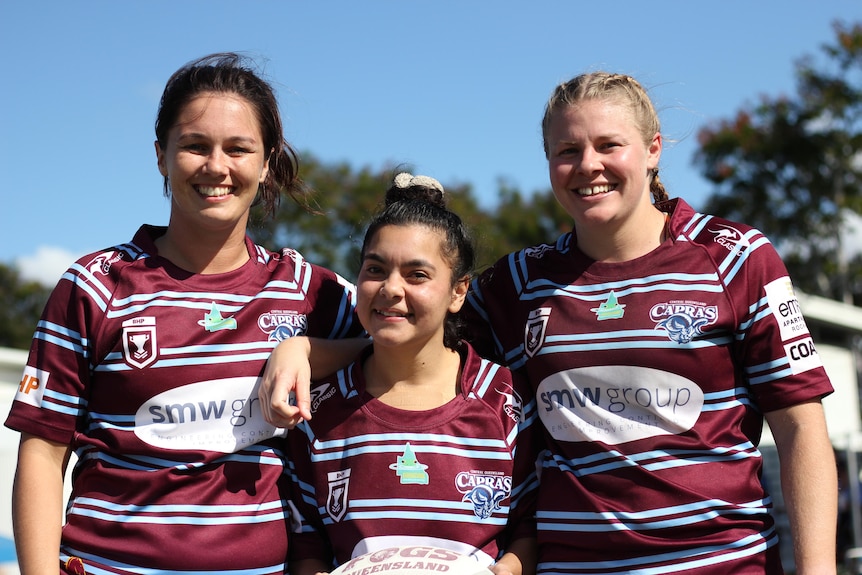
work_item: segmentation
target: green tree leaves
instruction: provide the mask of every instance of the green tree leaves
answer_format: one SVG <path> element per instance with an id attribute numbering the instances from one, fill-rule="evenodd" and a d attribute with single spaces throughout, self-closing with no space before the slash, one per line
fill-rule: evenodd
<path id="1" fill-rule="evenodd" d="M 851 252 L 845 242 L 849 217 L 862 213 L 862 26 L 835 23 L 836 44 L 823 46 L 824 62 L 810 56 L 800 59 L 796 64 L 797 90 L 796 96 L 762 97 L 758 105 L 739 111 L 734 118 L 719 121 L 702 129 L 698 135 L 700 148 L 694 159 L 705 177 L 716 185 L 704 210 L 753 225 L 769 236 L 784 257 L 795 283 L 804 291 L 850 303 L 862 304 L 862 254 Z"/>

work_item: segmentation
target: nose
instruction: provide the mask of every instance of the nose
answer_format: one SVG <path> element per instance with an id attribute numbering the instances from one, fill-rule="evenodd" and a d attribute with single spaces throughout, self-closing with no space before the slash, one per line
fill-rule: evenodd
<path id="1" fill-rule="evenodd" d="M 402 283 L 399 277 L 394 275 L 391 275 L 382 281 L 380 289 L 380 293 L 384 298 L 391 299 L 398 299 L 403 296 L 404 291 Z"/>
<path id="2" fill-rule="evenodd" d="M 590 147 L 586 147 L 581 152 L 576 168 L 579 173 L 586 174 L 592 174 L 602 169 L 601 161 L 598 153 Z"/>
<path id="3" fill-rule="evenodd" d="M 226 162 L 226 155 L 221 149 L 213 149 L 208 155 L 204 164 L 203 169 L 205 173 L 221 175 L 227 173 Z"/>

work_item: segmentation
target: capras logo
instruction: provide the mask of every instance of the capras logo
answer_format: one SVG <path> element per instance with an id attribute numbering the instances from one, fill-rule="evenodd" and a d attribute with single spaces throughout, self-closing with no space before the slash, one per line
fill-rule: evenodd
<path id="1" fill-rule="evenodd" d="M 506 476 L 501 474 L 497 474 L 473 472 L 461 472 L 456 475 L 455 482 L 457 488 L 460 492 L 465 493 L 479 485 L 484 485 L 496 490 L 501 490 L 507 493 L 511 491 L 512 481 L 511 476 Z"/>
<path id="2" fill-rule="evenodd" d="M 307 316 L 293 311 L 270 311 L 269 313 L 261 314 L 258 319 L 258 326 L 263 332 L 269 334 L 269 341 L 282 341 L 290 337 L 303 334 L 307 331 Z"/>

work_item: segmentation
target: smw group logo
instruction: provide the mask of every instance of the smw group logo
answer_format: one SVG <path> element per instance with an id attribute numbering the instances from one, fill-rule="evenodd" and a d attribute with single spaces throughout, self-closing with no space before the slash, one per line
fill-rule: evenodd
<path id="1" fill-rule="evenodd" d="M 704 392 L 696 383 L 676 374 L 655 369 L 636 366 L 589 366 L 560 372 L 552 375 L 540 382 L 536 395 L 540 417 L 551 436 L 558 440 L 571 442 L 598 441 L 611 445 L 658 436 L 682 433 L 692 428 L 700 415 L 704 400 Z"/>
<path id="2" fill-rule="evenodd" d="M 178 450 L 205 450 L 226 453 L 232 453 L 275 436 L 283 435 L 284 430 L 271 425 L 264 420 L 260 408 L 258 396 L 259 378 L 250 376 L 201 381 L 168 390 L 151 398 L 139 407 L 135 415 L 135 433 L 144 443 L 165 449 Z"/>
<path id="3" fill-rule="evenodd" d="M 15 400 L 37 407 L 41 406 L 45 388 L 49 378 L 49 372 L 34 368 L 29 365 L 25 367 L 15 398 Z"/>

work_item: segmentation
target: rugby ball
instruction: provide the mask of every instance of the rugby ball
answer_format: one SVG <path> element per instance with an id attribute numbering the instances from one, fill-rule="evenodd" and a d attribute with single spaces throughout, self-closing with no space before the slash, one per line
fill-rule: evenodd
<path id="1" fill-rule="evenodd" d="M 491 571 L 474 559 L 451 550 L 434 546 L 412 545 L 390 547 L 370 552 L 356 557 L 334 569 L 329 575 L 370 575 L 380 573 L 391 575 L 494 575 Z"/>

